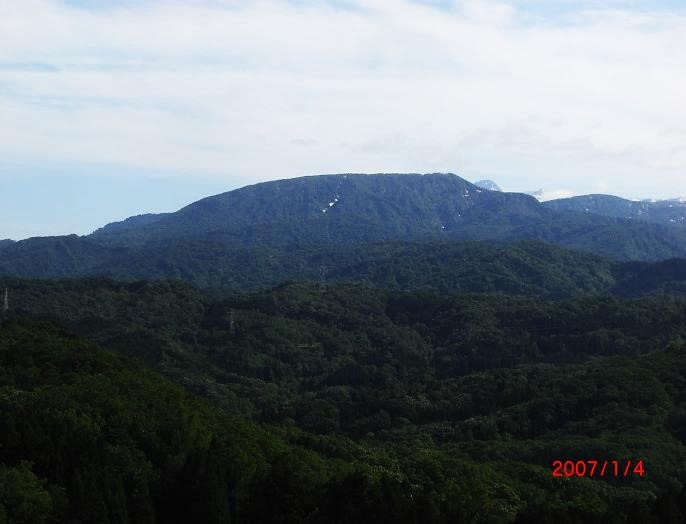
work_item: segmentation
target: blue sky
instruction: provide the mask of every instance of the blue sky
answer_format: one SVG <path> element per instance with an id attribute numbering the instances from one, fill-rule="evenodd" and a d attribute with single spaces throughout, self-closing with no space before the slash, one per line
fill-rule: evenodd
<path id="1" fill-rule="evenodd" d="M 191 202 L 212 194 L 216 194 L 239 187 L 245 184 L 203 176 L 171 176 L 148 169 L 144 171 L 117 166 L 66 164 L 62 165 L 41 165 L 11 164 L 0 161 L 0 208 L 2 215 L 2 228 L 10 233 L 1 236 L 19 239 L 50 234 L 88 233 L 100 226 L 115 220 L 145 212 L 163 212 L 178 209 Z"/>
<path id="2" fill-rule="evenodd" d="M 0 238 L 89 232 L 107 222 L 146 212 L 172 211 L 199 198 L 260 181 L 331 172 L 455 172 L 470 180 L 492 178 L 508 191 L 546 189 L 555 195 L 607 192 L 630 198 L 686 196 L 686 72 L 681 51 L 686 47 L 686 12 L 683 1 L 476 0 L 266 1 L 217 0 L 175 1 L 0 0 Z"/>

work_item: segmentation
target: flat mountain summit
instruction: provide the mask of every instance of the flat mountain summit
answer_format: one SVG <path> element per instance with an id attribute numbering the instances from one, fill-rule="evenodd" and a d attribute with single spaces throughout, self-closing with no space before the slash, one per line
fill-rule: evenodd
<path id="1" fill-rule="evenodd" d="M 521 194 L 507 194 L 484 190 L 454 174 L 346 174 L 313 176 L 260 183 L 200 200 L 174 213 L 124 221 L 106 226 L 92 235 L 94 241 L 125 245 L 132 245 L 172 238 L 208 238 L 243 245 L 265 244 L 270 245 L 302 244 L 322 242 L 355 242 L 362 241 L 411 240 L 429 237 L 436 239 L 457 235 L 461 238 L 479 238 L 479 233 L 470 230 L 470 226 L 486 224 L 512 226 L 543 219 L 547 212 L 531 197 Z"/>
<path id="2" fill-rule="evenodd" d="M 162 215 L 144 215 L 108 225 L 89 236 L 89 240 L 104 246 L 147 247 L 180 240 L 206 240 L 236 246 L 265 246 L 274 247 L 334 244 L 353 244 L 361 242 L 482 240 L 497 241 L 539 240 L 570 248 L 581 249 L 617 258 L 649 260 L 686 256 L 686 231 L 674 227 L 672 222 L 659 223 L 637 220 L 619 213 L 587 212 L 585 205 L 568 205 L 563 201 L 542 203 L 532 196 L 521 193 L 508 193 L 485 189 L 451 173 L 428 174 L 344 174 L 311 176 L 260 183 L 202 199 L 175 212 Z"/>

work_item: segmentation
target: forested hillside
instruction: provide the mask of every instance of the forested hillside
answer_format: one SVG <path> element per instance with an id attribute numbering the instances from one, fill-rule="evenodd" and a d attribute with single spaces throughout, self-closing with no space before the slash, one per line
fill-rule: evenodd
<path id="1" fill-rule="evenodd" d="M 75 236 L 37 244 L 23 243 L 14 253 L 14 262 L 0 262 L 0 274 L 48 278 L 74 276 L 105 276 L 124 280 L 173 278 L 185 281 L 212 292 L 266 289 L 288 280 L 307 280 L 325 283 L 354 282 L 395 290 L 422 290 L 441 294 L 465 292 L 554 297 L 568 297 L 590 294 L 634 295 L 652 293 L 683 294 L 686 290 L 686 260 L 676 259 L 660 262 L 616 262 L 585 252 L 567 250 L 538 242 L 522 242 L 506 245 L 479 242 L 401 243 L 362 244 L 353 249 L 343 246 L 305 247 L 291 250 L 263 247 L 234 248 L 217 242 L 187 241 L 150 249 L 127 249 L 105 248 Z"/>
<path id="2" fill-rule="evenodd" d="M 472 225 L 506 228 L 527 224 L 530 220 L 539 221 L 548 214 L 533 197 L 521 194 L 507 194 L 483 190 L 454 174 L 436 174 L 427 175 L 407 174 L 350 174 L 311 176 L 256 184 L 197 201 L 150 224 L 133 223 L 128 227 L 113 229 L 113 225 L 97 231 L 91 236 L 92 240 L 110 245 L 154 244 L 161 239 L 207 239 L 220 240 L 234 245 L 293 246 L 335 242 L 347 244 L 391 240 L 416 240 L 426 236 L 436 239 L 449 235 L 469 235 L 466 228 Z"/>
<path id="3" fill-rule="evenodd" d="M 289 280 L 307 280 L 325 283 L 354 282 L 394 290 L 421 290 L 442 294 L 465 292 L 492 293 L 560 298 L 592 294 L 635 295 L 653 293 L 683 294 L 686 289 L 686 260 L 678 259 L 653 263 L 612 261 L 587 252 L 573 251 L 534 241 L 503 244 L 477 242 L 399 243 L 361 244 L 352 249 L 346 246 L 325 246 L 284 249 L 261 247 L 238 248 L 210 241 L 185 241 L 152 248 L 105 248 L 82 238 L 70 236 L 48 242 L 22 243 L 13 251 L 13 261 L 0 261 L 0 275 L 48 278 L 74 276 L 106 276 L 125 280 L 148 279 L 178 279 L 214 293 L 265 289 Z"/>
<path id="4" fill-rule="evenodd" d="M 342 522 L 360 521 L 413 522 L 420 503 L 433 507 L 439 522 L 449 518 L 473 518 L 484 509 L 442 507 L 435 494 L 410 489 L 407 476 L 398 474 L 398 461 L 343 439 L 316 438 L 293 430 L 266 429 L 224 414 L 159 377 L 49 325 L 4 322 L 0 330 L 0 521 L 11 523 L 86 522 L 188 523 L 265 522 Z"/>
<path id="5" fill-rule="evenodd" d="M 261 293 L 210 298 L 183 284 L 162 282 L 126 284 L 103 280 L 46 282 L 6 280 L 12 302 L 8 320 L 39 322 L 51 321 L 161 373 L 221 408 L 224 413 L 273 426 L 266 432 L 233 420 L 229 436 L 239 428 L 271 443 L 251 448 L 264 469 L 249 467 L 249 476 L 280 475 L 268 483 L 284 508 L 281 522 L 295 522 L 306 514 L 326 521 L 339 511 L 381 511 L 381 521 L 438 522 L 484 522 L 545 521 L 624 522 L 629 516 L 638 522 L 678 522 L 684 515 L 686 388 L 686 303 L 679 300 L 588 298 L 554 302 L 501 296 L 467 295 L 440 297 L 431 294 L 399 293 L 347 285 L 289 284 Z M 90 407 L 77 407 L 75 412 L 100 413 L 103 438 L 140 429 L 136 413 L 185 427 L 179 412 L 215 413 L 191 417 L 196 427 L 205 416 L 225 418 L 151 375 L 127 378 L 121 387 L 117 370 L 141 374 L 130 363 L 102 356 L 117 373 L 79 363 L 89 355 L 101 355 L 93 347 L 39 324 L 3 327 L 5 381 L 11 388 L 41 392 L 49 406 L 70 405 L 60 397 L 62 388 Z M 646 472 L 621 478 L 555 479 L 550 472 L 553 459 L 642 459 Z M 54 506 L 64 470 L 43 469 L 41 454 L 22 457 L 16 452 L 3 462 L 30 481 L 42 498 L 49 494 Z M 294 445 L 319 465 L 289 464 L 277 468 L 279 451 Z M 39 426 L 48 413 L 31 404 L 11 416 Z M 133 427 L 109 418 L 107 408 L 122 394 L 120 410 L 131 414 Z M 351 490 L 361 499 L 327 514 L 327 504 L 341 503 L 338 489 Z M 192 402 L 193 408 L 172 408 L 158 400 L 173 393 L 176 403 Z M 140 458 L 149 450 L 127 438 Z M 153 480 L 163 463 L 150 458 Z M 342 480 L 347 475 L 368 475 L 369 481 Z M 81 373 L 96 374 L 70 389 Z M 7 399 L 35 399 L 12 392 Z M 29 474 L 21 459 L 36 463 Z M 99 382 L 106 379 L 107 388 L 98 394 Z M 289 489 L 305 490 L 286 498 Z M 152 494 L 160 486 L 149 480 Z M 250 509 L 238 521 L 249 521 Z M 128 493 L 125 481 L 119 492 Z"/>

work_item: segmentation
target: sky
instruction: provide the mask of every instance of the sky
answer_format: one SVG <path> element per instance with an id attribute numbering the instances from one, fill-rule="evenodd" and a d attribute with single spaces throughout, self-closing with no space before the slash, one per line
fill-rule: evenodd
<path id="1" fill-rule="evenodd" d="M 547 190 L 553 196 L 607 192 L 632 199 L 686 196 L 686 2 L 659 0 L 369 0 L 201 0 L 180 2 L 168 0 L 0 0 L 0 239 L 90 232 L 106 223 L 140 213 L 173 211 L 200 198 L 257 182 L 315 174 L 350 172 L 453 172 L 469 180 L 493 179 L 506 191 Z"/>

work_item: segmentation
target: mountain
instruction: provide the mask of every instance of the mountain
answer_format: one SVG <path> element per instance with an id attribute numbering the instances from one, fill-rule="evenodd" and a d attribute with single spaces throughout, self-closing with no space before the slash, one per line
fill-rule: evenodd
<path id="1" fill-rule="evenodd" d="M 94 241 L 110 245 L 142 245 L 169 239 L 201 239 L 218 240 L 235 245 L 294 245 L 328 243 L 351 243 L 389 240 L 444 239 L 448 237 L 472 238 L 481 236 L 484 224 L 492 229 L 518 226 L 545 219 L 546 211 L 533 199 L 523 194 L 505 194 L 483 190 L 453 174 L 407 175 L 382 174 L 378 175 L 344 174 L 306 177 L 262 183 L 203 199 L 147 225 L 112 225 L 91 235 Z"/>
<path id="2" fill-rule="evenodd" d="M 139 220 L 110 225 L 92 234 L 88 239 L 106 246 L 154 246 L 186 239 L 222 242 L 232 246 L 293 247 L 331 244 L 350 245 L 362 242 L 449 240 L 488 240 L 511 241 L 535 239 L 567 247 L 587 250 L 618 258 L 650 260 L 686 256 L 686 236 L 683 231 L 668 227 L 649 227 L 621 217 L 606 217 L 577 210 L 545 206 L 529 195 L 484 190 L 453 174 L 381 174 L 377 175 L 343 174 L 315 176 L 261 183 L 200 200 L 174 213 L 155 217 L 146 223 Z"/>
<path id="3" fill-rule="evenodd" d="M 652 200 L 634 201 L 608 195 L 585 195 L 570 198 L 551 200 L 544 203 L 544 207 L 557 211 L 574 211 L 624 219 L 633 221 L 681 227 L 686 227 L 686 203 L 678 200 Z"/>
<path id="4" fill-rule="evenodd" d="M 576 278 L 556 278 L 563 266 L 569 275 L 577 275 L 574 259 L 585 272 L 588 266 L 581 255 L 558 256 L 539 242 L 602 255 L 611 259 L 652 261 L 673 258 L 686 258 L 686 228 L 602 215 L 566 207 L 562 201 L 542 204 L 529 195 L 484 190 L 453 174 L 409 175 L 372 175 L 346 174 L 306 177 L 258 184 L 200 200 L 174 213 L 136 216 L 104 227 L 87 236 L 46 237 L 4 243 L 0 251 L 0 274 L 30 277 L 107 276 L 121 278 L 174 278 L 189 281 L 203 288 L 253 289 L 276 284 L 286 279 L 357 280 L 400 289 L 441 285 L 444 292 L 483 291 L 567 296 L 581 290 L 607 290 L 606 268 L 580 285 Z M 486 247 L 468 247 L 465 241 L 480 241 L 503 246 L 524 240 L 537 240 L 536 255 L 517 250 L 505 252 Z M 427 274 L 437 278 L 433 285 Z"/>
<path id="5" fill-rule="evenodd" d="M 680 227 L 545 205 L 528 196 L 485 190 L 452 175 L 334 175 L 261 184 L 199 201 L 175 213 L 138 216 L 103 227 L 91 235 L 40 238 L 0 243 L 0 276 L 0 290 L 8 290 L 8 307 L 0 311 L 0 523 L 85 522 L 412 523 L 483 522 L 683 522 L 686 518 L 686 300 L 686 259 L 666 257 L 684 253 L 686 230 Z"/>
<path id="6" fill-rule="evenodd" d="M 482 180 L 474 182 L 474 185 L 483 189 L 494 191 L 502 192 L 502 190 L 494 181 L 490 180 Z"/>

